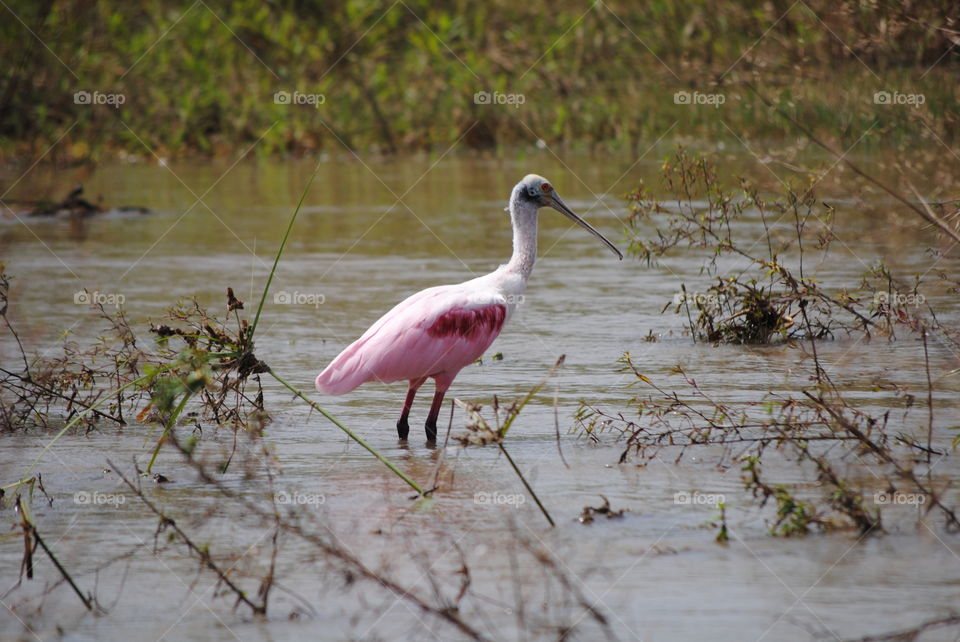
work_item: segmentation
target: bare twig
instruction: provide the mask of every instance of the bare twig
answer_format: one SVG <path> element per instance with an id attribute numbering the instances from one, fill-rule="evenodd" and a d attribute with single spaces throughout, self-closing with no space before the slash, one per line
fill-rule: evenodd
<path id="1" fill-rule="evenodd" d="M 212 571 L 225 586 L 236 596 L 238 601 L 248 606 L 255 615 L 266 615 L 266 602 L 254 603 L 241 588 L 237 586 L 212 558 L 207 548 L 198 546 L 186 532 L 169 516 L 155 504 L 146 497 L 138 485 L 133 484 L 113 462 L 108 459 L 107 463 L 121 479 L 144 504 L 147 508 L 159 518 L 162 527 L 170 527 L 207 568 Z"/>

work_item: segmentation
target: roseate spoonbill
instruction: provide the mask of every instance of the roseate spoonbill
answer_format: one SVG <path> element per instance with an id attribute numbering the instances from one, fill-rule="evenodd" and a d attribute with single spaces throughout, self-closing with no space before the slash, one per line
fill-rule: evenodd
<path id="1" fill-rule="evenodd" d="M 541 176 L 529 174 L 513 188 L 508 207 L 513 225 L 513 254 L 509 262 L 491 273 L 459 284 L 432 287 L 410 296 L 385 314 L 358 339 L 341 352 L 316 378 L 316 389 L 322 393 L 336 395 L 347 393 L 364 383 L 372 381 L 390 382 L 408 380 L 409 386 L 397 427 L 399 438 L 406 441 L 409 431 L 408 417 L 416 392 L 429 377 L 436 381 L 435 395 L 425 425 L 427 442 L 435 442 L 437 420 L 444 396 L 459 371 L 479 358 L 499 334 L 524 292 L 536 258 L 538 210 L 543 207 L 551 207 L 569 218 L 598 238 L 622 260 L 621 252 L 598 231 L 568 208 L 548 181 Z"/>

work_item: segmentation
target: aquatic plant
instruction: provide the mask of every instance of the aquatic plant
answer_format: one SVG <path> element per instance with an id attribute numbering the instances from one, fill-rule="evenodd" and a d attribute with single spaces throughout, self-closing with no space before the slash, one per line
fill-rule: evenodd
<path id="1" fill-rule="evenodd" d="M 862 300 L 846 292 L 830 293 L 816 278 L 805 273 L 805 263 L 818 263 L 829 253 L 833 239 L 832 208 L 818 200 L 813 187 L 820 177 L 812 177 L 806 189 L 786 188 L 782 199 L 762 198 L 756 186 L 742 180 L 740 195 L 722 189 L 714 167 L 705 157 L 693 157 L 681 148 L 662 168 L 663 186 L 676 197 L 670 205 L 653 198 L 644 185 L 627 196 L 631 212 L 627 222 L 631 253 L 648 264 L 676 250 L 703 253 L 705 273 L 716 275 L 716 281 L 701 292 L 690 292 L 682 282 L 674 301 L 664 306 L 686 315 L 693 339 L 713 343 L 761 344 L 799 339 L 808 335 L 823 339 L 839 332 L 861 331 L 869 334 L 876 321 L 876 311 L 868 310 Z M 733 233 L 736 227 L 759 223 L 763 231 L 759 243 L 740 242 Z M 732 255 L 748 261 L 751 268 L 719 276 L 718 261 Z M 784 234 L 783 223 L 774 231 L 774 222 L 788 221 L 791 236 Z M 655 237 L 645 238 L 645 231 L 651 223 L 657 231 Z M 812 247 L 818 256 L 808 257 Z"/>
<path id="2" fill-rule="evenodd" d="M 704 292 L 693 293 L 681 282 L 678 295 L 664 307 L 685 316 L 692 340 L 709 343 L 754 344 L 782 343 L 799 351 L 810 381 L 796 393 L 769 393 L 749 402 L 728 403 L 701 387 L 688 367 L 677 365 L 666 375 L 679 379 L 680 388 L 671 389 L 661 378 L 639 368 L 629 352 L 620 359 L 620 371 L 645 390 L 629 400 L 626 411 L 611 411 L 583 402 L 576 415 L 580 435 L 598 442 L 607 431 L 624 441 L 620 464 L 635 456 L 644 462 L 676 450 L 675 463 L 690 451 L 720 451 L 720 467 L 740 465 L 746 488 L 762 507 L 772 500 L 776 508 L 770 533 L 785 536 L 850 526 L 865 534 L 882 531 L 881 502 L 868 509 L 865 494 L 922 496 L 926 512 L 935 511 L 949 530 L 960 529 L 956 507 L 946 498 L 947 482 L 917 470 L 917 456 L 930 465 L 932 455 L 947 455 L 935 447 L 933 387 L 927 343 L 936 340 L 957 348 L 957 329 L 943 323 L 923 292 L 956 292 L 956 279 L 940 272 L 908 283 L 895 277 L 884 264 L 874 265 L 858 284 L 826 286 L 807 266 L 826 262 L 837 235 L 832 226 L 832 208 L 815 197 L 816 174 L 805 187 L 784 186 L 780 198 L 763 198 L 750 182 L 742 180 L 739 195 L 723 188 L 711 163 L 680 150 L 663 165 L 663 183 L 674 202 L 655 200 L 644 186 L 629 195 L 631 253 L 648 264 L 681 251 L 702 256 L 702 272 L 715 280 Z M 823 367 L 818 346 L 840 334 L 895 341 L 900 332 L 920 341 L 926 374 L 926 415 L 922 435 L 891 427 L 891 409 L 903 408 L 903 426 L 916 398 L 893 380 L 873 383 L 897 392 L 885 411 L 859 409 Z M 792 462 L 822 488 L 822 498 L 800 498 L 792 486 L 765 479 L 762 462 L 772 451 Z M 851 461 L 871 469 L 876 479 L 870 486 L 850 480 L 837 464 Z M 734 231 L 750 224 L 761 227 L 760 238 L 746 241 Z M 748 268 L 722 274 L 728 256 L 748 260 Z M 775 227 L 771 221 L 789 221 Z"/>

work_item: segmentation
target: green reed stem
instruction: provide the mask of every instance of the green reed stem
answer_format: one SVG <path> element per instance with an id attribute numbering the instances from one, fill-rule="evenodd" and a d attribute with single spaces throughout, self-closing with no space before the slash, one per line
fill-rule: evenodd
<path id="1" fill-rule="evenodd" d="M 302 193 L 295 209 L 291 217 L 277 252 L 260 300 L 258 306 L 256 314 L 247 340 L 251 342 L 257 328 L 266 299 L 285 246 L 306 196 L 318 173 L 317 169 L 315 169 Z"/>
<path id="2" fill-rule="evenodd" d="M 169 433 L 174 427 L 178 418 L 186 404 L 192 396 L 191 392 L 187 391 L 178 405 L 174 410 L 167 422 L 163 432 L 153 452 L 150 460 L 146 469 L 146 473 L 150 473 L 164 441 Z"/>
<path id="3" fill-rule="evenodd" d="M 551 526 L 552 527 L 556 526 L 552 518 L 518 467 L 501 442 L 496 442 L 499 448 L 506 458 L 522 482 L 525 487 L 532 497 Z"/>
<path id="4" fill-rule="evenodd" d="M 325 410 L 299 390 L 280 376 L 271 368 L 268 372 L 280 383 L 343 431 L 351 438 L 372 454 L 421 495 L 425 494 L 423 489 L 400 470 L 391 462 Z M 291 217 L 277 252 L 260 300 L 255 318 L 248 336 L 248 341 L 252 341 L 255 332 L 274 276 L 289 237 L 302 205 L 311 186 L 317 175 L 315 169 L 303 191 L 296 207 Z"/>

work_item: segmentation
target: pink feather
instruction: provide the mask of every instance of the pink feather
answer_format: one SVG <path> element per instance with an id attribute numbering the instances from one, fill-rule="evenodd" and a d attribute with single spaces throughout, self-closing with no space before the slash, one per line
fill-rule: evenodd
<path id="1" fill-rule="evenodd" d="M 507 305 L 498 301 L 477 302 L 459 286 L 440 286 L 421 291 L 400 303 L 374 323 L 363 335 L 344 350 L 316 377 L 316 389 L 322 393 L 336 395 L 347 393 L 364 383 L 372 381 L 390 382 L 402 380 L 415 380 L 431 377 L 450 382 L 461 369 L 479 358 L 499 334 L 508 316 Z"/>

